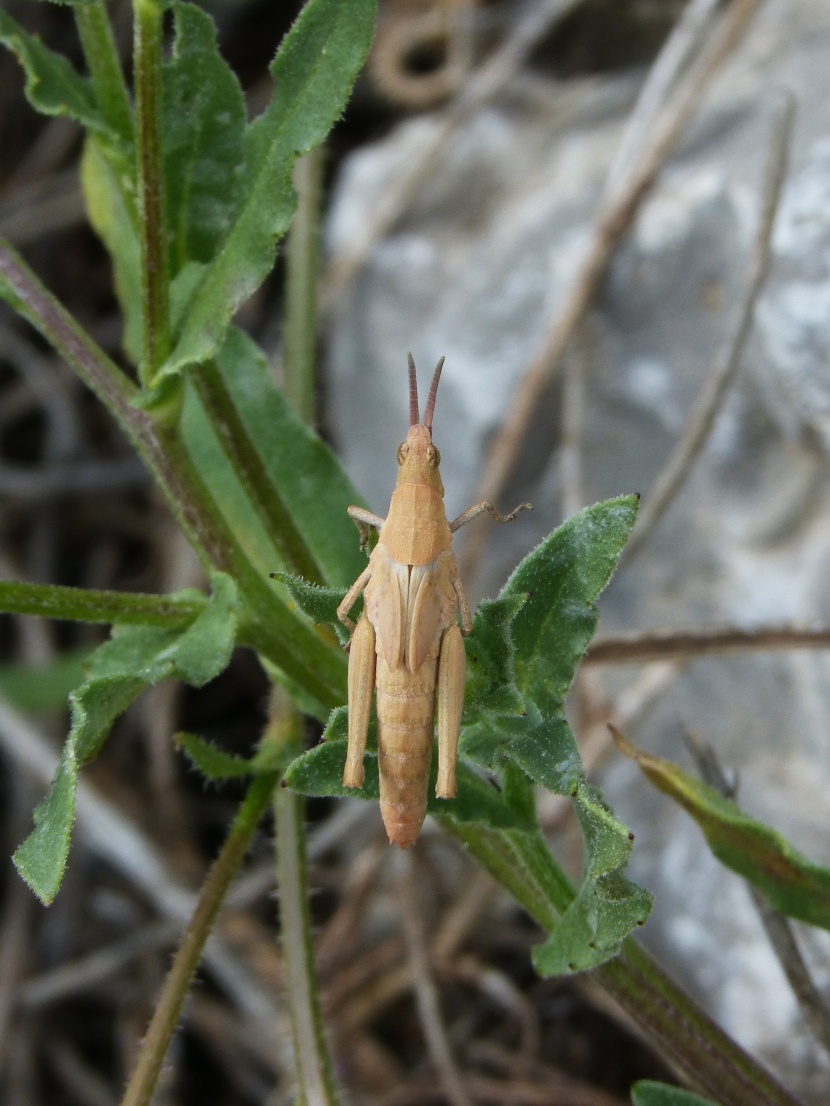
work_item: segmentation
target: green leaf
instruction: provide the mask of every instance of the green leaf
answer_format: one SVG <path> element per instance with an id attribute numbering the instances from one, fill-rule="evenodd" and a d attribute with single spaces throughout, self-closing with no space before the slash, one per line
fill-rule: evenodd
<path id="1" fill-rule="evenodd" d="M 284 583 L 295 604 L 316 624 L 330 624 L 335 627 L 342 642 L 348 639 L 348 632 L 337 616 L 336 611 L 345 594 L 345 589 L 323 587 L 308 583 L 300 577 L 287 573 L 279 572 L 272 575 Z"/>
<path id="2" fill-rule="evenodd" d="M 475 615 L 472 634 L 465 639 L 467 662 L 467 682 L 465 692 L 465 720 L 472 722 L 486 712 L 502 715 L 520 715 L 524 708 L 524 701 L 516 687 L 514 665 L 514 647 L 512 637 L 513 621 L 525 602 L 524 595 L 503 595 L 494 600 L 485 600 L 481 602 Z"/>
<path id="3" fill-rule="evenodd" d="M 243 188 L 245 175 L 244 133 L 246 124 L 244 99 L 237 79 L 217 52 L 215 26 L 210 16 L 190 3 L 177 3 L 173 5 L 175 36 L 171 58 L 162 69 L 162 139 L 165 185 L 165 208 L 170 254 L 169 272 L 175 276 L 187 261 L 208 262 L 231 226 Z"/>
<path id="4" fill-rule="evenodd" d="M 176 736 L 177 745 L 181 746 L 195 767 L 208 779 L 215 782 L 235 778 L 272 773 L 276 770 L 281 770 L 284 764 L 280 759 L 273 743 L 262 747 L 251 759 L 228 753 L 212 743 L 192 734 L 181 733 Z"/>
<path id="5" fill-rule="evenodd" d="M 357 530 L 347 513 L 348 505 L 365 505 L 332 451 L 292 410 L 275 384 L 265 354 L 246 334 L 232 327 L 217 358 L 217 365 L 246 428 L 297 529 L 310 549 L 326 583 L 332 586 L 349 587 L 366 566 L 366 556 L 360 551 Z M 269 567 L 272 571 L 280 566 L 276 562 Z"/>
<path id="6" fill-rule="evenodd" d="M 198 687 L 219 674 L 226 667 L 235 641 L 237 594 L 234 580 L 219 572 L 211 576 L 213 591 L 209 601 L 186 630 L 174 630 L 143 626 L 117 627 L 112 638 L 93 653 L 88 668 L 88 680 L 70 696 L 72 724 L 51 790 L 34 811 L 35 828 L 12 857 L 21 876 L 44 903 L 50 903 L 58 891 L 67 859 L 74 816 L 78 770 L 98 754 L 115 720 L 143 689 L 169 678 L 179 678 Z"/>
<path id="7" fill-rule="evenodd" d="M 586 781 L 574 736 L 564 719 L 544 717 L 536 705 L 530 704 L 525 717 L 488 719 L 462 731 L 461 748 L 464 754 L 484 767 L 504 773 L 503 762 L 514 765 L 535 782 L 556 793 L 571 796 L 586 845 L 582 886 L 547 941 L 536 950 L 534 962 L 541 974 L 564 974 L 591 969 L 616 954 L 629 931 L 645 922 L 651 909 L 651 896 L 621 875 L 631 853 L 632 837 L 626 827 L 616 819 L 601 798 L 600 792 Z"/>
<path id="8" fill-rule="evenodd" d="M 0 8 L 0 39 L 16 56 L 26 75 L 26 96 L 34 108 L 44 114 L 55 116 L 68 116 L 94 132 L 115 137 L 104 121 L 97 106 L 91 83 L 79 75 L 67 59 L 46 47 L 39 38 L 26 32 L 4 11 Z"/>
<path id="9" fill-rule="evenodd" d="M 105 245 L 112 259 L 116 291 L 124 319 L 123 348 L 134 365 L 140 360 L 142 344 L 142 300 L 141 255 L 134 198 L 134 183 L 116 168 L 95 140 L 88 140 L 85 144 L 81 161 L 81 180 L 88 217 L 92 226 Z"/>
<path id="10" fill-rule="evenodd" d="M 693 1093 L 661 1083 L 648 1080 L 640 1080 L 631 1087 L 631 1097 L 633 1106 L 718 1106 L 712 1100 L 706 1099 Z"/>
<path id="11" fill-rule="evenodd" d="M 356 76 L 371 43 L 375 5 L 374 0 L 309 0 L 282 44 L 270 70 L 275 83 L 274 97 L 265 112 L 248 128 L 245 138 L 247 174 L 237 216 L 215 257 L 206 265 L 203 278 L 194 294 L 179 339 L 162 372 L 175 372 L 190 364 L 203 362 L 216 355 L 233 314 L 261 283 L 273 264 L 276 241 L 286 230 L 297 201 L 290 177 L 295 158 L 321 143 L 344 108 Z"/>
<path id="12" fill-rule="evenodd" d="M 567 909 L 546 941 L 532 950 L 533 965 L 542 976 L 564 975 L 593 969 L 617 954 L 623 941 L 635 927 L 644 925 L 653 904 L 651 895 L 628 880 L 617 870 L 596 879 L 584 879 L 573 903 Z"/>
<path id="13" fill-rule="evenodd" d="M 698 823 L 712 852 L 720 862 L 747 880 L 762 893 L 779 913 L 824 929 L 830 929 L 830 869 L 813 863 L 801 854 L 778 832 L 744 814 L 736 804 L 668 761 L 645 753 L 637 749 L 618 733 L 614 732 L 615 741 L 622 752 L 636 761 L 648 780 L 683 807 Z"/>
<path id="14" fill-rule="evenodd" d="M 0 665 L 0 692 L 16 709 L 35 713 L 63 708 L 71 691 L 84 682 L 83 664 L 89 653 L 89 649 L 63 653 L 47 664 L 35 667 L 27 665 Z"/>
<path id="15" fill-rule="evenodd" d="M 525 595 L 527 601 L 513 620 L 512 633 L 516 651 L 516 672 L 519 691 L 546 712 L 559 714 L 576 668 L 595 630 L 598 614 L 595 603 L 610 579 L 636 518 L 638 501 L 636 496 L 624 496 L 596 504 L 579 512 L 556 530 L 521 562 L 502 591 L 503 596 Z"/>
<path id="16" fill-rule="evenodd" d="M 377 753 L 369 751 L 364 756 L 365 784 L 359 791 L 344 787 L 342 781 L 347 741 L 340 739 L 330 739 L 323 741 L 294 760 L 285 774 L 286 785 L 298 792 L 312 796 L 357 797 L 372 801 L 379 800 L 379 789 Z M 427 813 L 446 817 L 460 823 L 483 823 L 497 829 L 530 830 L 535 826 L 510 808 L 494 786 L 481 778 L 460 762 L 457 767 L 458 794 L 454 800 L 438 799 L 434 796 L 436 773 L 436 764 L 432 766 L 428 791 Z"/>

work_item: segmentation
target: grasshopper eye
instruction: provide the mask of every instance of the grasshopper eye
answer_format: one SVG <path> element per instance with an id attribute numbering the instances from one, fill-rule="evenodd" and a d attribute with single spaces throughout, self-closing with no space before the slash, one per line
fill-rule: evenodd
<path id="1" fill-rule="evenodd" d="M 405 442 L 398 447 L 397 456 L 398 464 L 402 465 L 408 453 L 408 444 Z"/>
<path id="2" fill-rule="evenodd" d="M 440 454 L 437 448 L 433 445 L 429 445 L 427 449 L 427 460 L 430 467 L 437 467 L 440 463 Z"/>

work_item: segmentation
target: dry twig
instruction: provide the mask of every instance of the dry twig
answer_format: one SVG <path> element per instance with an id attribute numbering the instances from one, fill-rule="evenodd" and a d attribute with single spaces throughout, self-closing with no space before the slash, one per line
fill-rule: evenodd
<path id="1" fill-rule="evenodd" d="M 716 72 L 733 50 L 757 8 L 759 0 L 734 0 L 713 39 L 686 75 L 631 175 L 619 189 L 613 203 L 598 214 L 584 259 L 571 286 L 524 375 L 508 408 L 508 415 L 495 436 L 476 497 L 498 502 L 542 397 L 559 366 L 566 347 L 589 305 L 621 239 L 631 225 L 642 201 L 709 87 Z M 468 574 L 477 560 L 484 543 L 479 541 L 477 550 L 466 558 Z"/>
<path id="2" fill-rule="evenodd" d="M 786 174 L 787 156 L 795 109 L 794 98 L 788 92 L 783 97 L 775 119 L 763 179 L 760 217 L 742 298 L 738 308 L 735 325 L 704 384 L 675 448 L 643 502 L 636 527 L 623 553 L 624 559 L 631 560 L 642 547 L 688 478 L 709 436 L 728 389 L 737 375 L 744 347 L 752 326 L 755 304 L 769 272 L 772 230 Z"/>
<path id="3" fill-rule="evenodd" d="M 603 638 L 591 644 L 583 660 L 585 664 L 613 664 L 640 663 L 659 660 L 684 659 L 726 653 L 773 651 L 795 649 L 822 649 L 830 647 L 830 628 L 787 624 L 779 626 L 768 626 L 745 630 L 732 627 L 705 629 L 655 630 Z"/>
<path id="4" fill-rule="evenodd" d="M 328 311 L 361 269 L 375 244 L 394 226 L 433 171 L 438 160 L 460 125 L 507 84 L 536 45 L 552 27 L 583 0 L 544 0 L 539 4 L 530 6 L 525 17 L 499 49 L 466 83 L 444 114 L 440 124 L 407 172 L 398 175 L 388 188 L 357 236 L 351 238 L 347 249 L 331 259 L 321 289 L 322 312 Z"/>

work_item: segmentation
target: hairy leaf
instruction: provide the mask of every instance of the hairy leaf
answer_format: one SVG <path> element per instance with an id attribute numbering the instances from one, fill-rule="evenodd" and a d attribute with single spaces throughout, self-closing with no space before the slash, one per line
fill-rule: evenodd
<path id="1" fill-rule="evenodd" d="M 535 965 L 542 974 L 560 974 L 591 969 L 616 954 L 628 932 L 645 921 L 651 909 L 651 896 L 621 875 L 632 849 L 632 834 L 612 815 L 597 789 L 586 782 L 574 736 L 564 719 L 544 717 L 536 706 L 530 703 L 525 717 L 488 719 L 463 731 L 461 746 L 465 756 L 496 772 L 504 762 L 514 765 L 536 783 L 572 799 L 585 841 L 585 856 L 582 882 L 575 899 L 546 942 L 535 951 Z"/>
<path id="2" fill-rule="evenodd" d="M 465 695 L 465 721 L 473 722 L 485 712 L 501 715 L 518 715 L 524 710 L 524 701 L 515 684 L 514 657 L 515 651 L 512 638 L 512 625 L 526 598 L 521 595 L 502 595 L 498 599 L 481 601 L 475 615 L 472 634 L 465 639 L 467 663 L 467 681 Z"/>
<path id="3" fill-rule="evenodd" d="M 545 714 L 559 713 L 579 662 L 595 630 L 598 616 L 596 601 L 610 579 L 635 520 L 638 502 L 636 496 L 624 496 L 587 507 L 565 522 L 524 559 L 511 576 L 502 592 L 503 596 L 525 595 L 527 600 L 512 622 L 512 633 L 516 651 L 517 684 L 521 693 L 536 703 Z"/>
<path id="4" fill-rule="evenodd" d="M 264 353 L 248 336 L 232 327 L 219 354 L 217 365 L 244 424 L 295 526 L 308 546 L 328 585 L 348 587 L 366 566 L 366 559 L 360 550 L 357 531 L 346 510 L 350 504 L 364 504 L 331 450 L 292 410 L 275 384 Z M 278 568 L 278 562 L 269 567 Z"/>
<path id="5" fill-rule="evenodd" d="M 34 108 L 47 115 L 64 115 L 76 120 L 91 131 L 106 135 L 111 133 L 98 108 L 91 83 L 77 72 L 67 59 L 46 47 L 37 36 L 29 34 L 0 8 L 0 41 L 15 53 L 26 75 L 26 96 Z"/>
<path id="6" fill-rule="evenodd" d="M 779 833 L 744 814 L 736 804 L 668 761 L 639 751 L 619 734 L 614 733 L 615 740 L 621 751 L 636 761 L 646 777 L 657 787 L 679 803 L 698 823 L 712 852 L 719 861 L 746 879 L 769 899 L 770 903 L 782 914 L 821 928 L 830 929 L 830 869 L 811 862 L 801 854 Z"/>
<path id="7" fill-rule="evenodd" d="M 640 1080 L 631 1087 L 631 1097 L 633 1106 L 718 1106 L 710 1100 L 679 1088 L 648 1080 Z"/>
<path id="8" fill-rule="evenodd" d="M 88 217 L 92 226 L 105 245 L 112 260 L 116 290 L 124 321 L 122 343 L 124 350 L 133 363 L 140 361 L 142 340 L 142 300 L 141 257 L 134 193 L 130 187 L 125 187 L 125 178 L 105 155 L 98 142 L 89 139 L 85 144 L 81 162 L 81 180 Z"/>
<path id="9" fill-rule="evenodd" d="M 89 649 L 60 653 L 55 659 L 43 666 L 17 665 L 0 665 L 0 692 L 12 705 L 21 710 L 30 712 L 51 711 L 65 706 L 69 694 L 84 681 L 83 663 L 89 654 Z"/>
<path id="10" fill-rule="evenodd" d="M 357 790 L 344 787 L 342 781 L 346 752 L 346 741 L 338 738 L 322 742 L 293 761 L 286 772 L 285 783 L 292 789 L 311 796 L 348 796 L 377 801 L 379 797 L 377 754 L 368 750 L 364 756 L 365 780 L 363 788 Z M 459 763 L 457 771 L 458 793 L 454 800 L 438 799 L 434 795 L 437 765 L 432 766 L 428 791 L 427 809 L 429 813 L 444 816 L 463 823 L 483 823 L 497 829 L 530 829 L 534 827 L 508 806 L 498 791 L 492 784 L 476 775 L 464 763 Z"/>
<path id="11" fill-rule="evenodd" d="M 217 52 L 215 25 L 209 15 L 188 2 L 173 5 L 175 32 L 172 55 L 162 70 L 162 125 L 165 190 L 165 210 L 169 248 L 169 272 L 175 276 L 187 261 L 208 262 L 230 228 L 243 190 L 245 173 L 244 134 L 246 123 L 244 100 L 237 78 Z"/>
<path id="12" fill-rule="evenodd" d="M 270 105 L 247 130 L 245 140 L 247 173 L 235 221 L 214 258 L 205 266 L 204 275 L 193 295 L 178 341 L 162 372 L 175 372 L 189 364 L 203 362 L 216 355 L 234 312 L 260 284 L 273 264 L 276 240 L 286 231 L 297 200 L 291 181 L 291 171 L 296 158 L 321 143 L 343 109 L 372 38 L 375 0 L 353 0 L 347 5 L 338 0 L 309 0 L 283 43 L 270 69 L 276 86 Z"/>
<path id="13" fill-rule="evenodd" d="M 233 580 L 221 572 L 212 575 L 212 598 L 185 630 L 168 630 L 156 627 L 130 626 L 116 628 L 112 638 L 97 650 L 90 659 L 87 682 L 70 695 L 72 723 L 52 788 L 34 812 L 35 829 L 16 851 L 13 860 L 23 878 L 44 903 L 50 903 L 58 891 L 67 859 L 74 816 L 78 770 L 98 754 L 114 721 L 143 689 L 168 678 L 179 678 L 198 687 L 202 685 L 226 668 L 235 639 L 237 594 Z"/>
<path id="14" fill-rule="evenodd" d="M 285 585 L 295 603 L 315 624 L 329 624 L 335 627 L 342 643 L 348 639 L 348 632 L 337 616 L 336 611 L 345 594 L 345 589 L 322 587 L 308 583 L 300 577 L 287 573 L 280 572 L 272 574 Z"/>
<path id="15" fill-rule="evenodd" d="M 209 780 L 216 782 L 228 779 L 271 773 L 282 768 L 274 744 L 261 748 L 251 759 L 226 752 L 214 744 L 193 734 L 181 733 L 176 736 L 177 745 L 181 746 L 197 770 Z"/>

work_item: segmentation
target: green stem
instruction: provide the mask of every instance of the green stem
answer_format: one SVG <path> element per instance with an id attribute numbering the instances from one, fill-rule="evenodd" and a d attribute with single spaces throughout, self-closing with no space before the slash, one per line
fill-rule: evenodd
<path id="1" fill-rule="evenodd" d="M 131 103 L 111 25 L 103 0 L 94 1 L 74 7 L 74 14 L 85 58 L 101 113 L 106 121 L 126 144 L 131 144 L 134 136 Z"/>
<path id="2" fill-rule="evenodd" d="M 296 1076 L 302 1102 L 319 1106 L 336 1106 L 337 1099 L 325 1037 L 311 935 L 304 821 L 305 804 L 302 797 L 282 787 L 276 787 L 273 798 L 277 879 L 280 909 L 280 928 L 283 947 L 285 980 L 292 1025 Z M 281 712 L 283 734 L 278 734 L 274 723 L 268 728 L 288 757 L 292 758 L 302 752 L 300 718 L 287 699 L 283 703 L 281 691 L 276 690 L 271 713 Z"/>
<path id="3" fill-rule="evenodd" d="M 284 388 L 286 399 L 300 417 L 311 426 L 315 421 L 315 374 L 317 339 L 317 287 L 318 283 L 320 211 L 325 150 L 319 146 L 298 160 L 294 169 L 294 181 L 298 194 L 298 206 L 292 221 L 286 244 L 287 272 L 284 370 Z"/>
<path id="4" fill-rule="evenodd" d="M 207 413 L 214 425 L 227 455 L 244 486 L 250 500 L 261 516 L 275 545 L 280 552 L 287 570 L 315 583 L 323 583 L 322 574 L 302 536 L 295 526 L 290 512 L 284 503 L 245 427 L 219 369 L 213 361 L 202 365 L 193 373 L 194 385 Z"/>
<path id="5" fill-rule="evenodd" d="M 138 593 L 130 593 L 0 580 L 0 612 L 28 615 L 71 621 L 144 625 L 174 628 L 186 627 L 203 610 L 206 601 L 204 597 L 185 598 Z"/>
<path id="6" fill-rule="evenodd" d="M 235 818 L 224 844 L 205 881 L 195 910 L 166 979 L 140 1050 L 139 1056 L 122 1101 L 122 1106 L 147 1106 L 151 1099 L 160 1070 L 179 1019 L 183 1004 L 208 938 L 231 881 L 239 868 L 262 816 L 266 809 L 278 774 L 269 773 L 254 780 Z"/>
<path id="7" fill-rule="evenodd" d="M 257 649 L 327 710 L 345 701 L 346 659 L 342 651 L 329 645 L 303 620 L 296 616 L 256 570 L 234 536 L 172 427 L 132 404 L 139 391 L 45 287 L 11 248 L 0 240 L 0 296 L 33 325 L 78 374 L 115 417 L 162 490 L 173 513 L 207 571 L 214 567 L 235 577 L 249 608 L 243 624 L 244 641 Z"/>
<path id="8" fill-rule="evenodd" d="M 161 146 L 161 78 L 163 35 L 163 5 L 157 0 L 134 0 L 134 75 L 136 102 L 137 146 L 137 170 L 140 208 L 143 320 L 143 351 L 142 380 L 151 384 L 170 351 L 169 316 L 164 207 L 164 189 Z"/>
<path id="9" fill-rule="evenodd" d="M 708 1017 L 659 967 L 636 942 L 628 938 L 617 958 L 594 970 L 592 976 L 638 1024 L 652 1044 L 684 1073 L 698 1091 L 711 1096 L 723 1106 L 800 1106 L 798 1100 Z M 443 818 L 442 823 L 510 892 L 520 905 L 548 932 L 554 929 L 559 915 L 573 899 L 574 891 L 539 835 L 502 833 L 479 826 L 460 825 Z"/>

